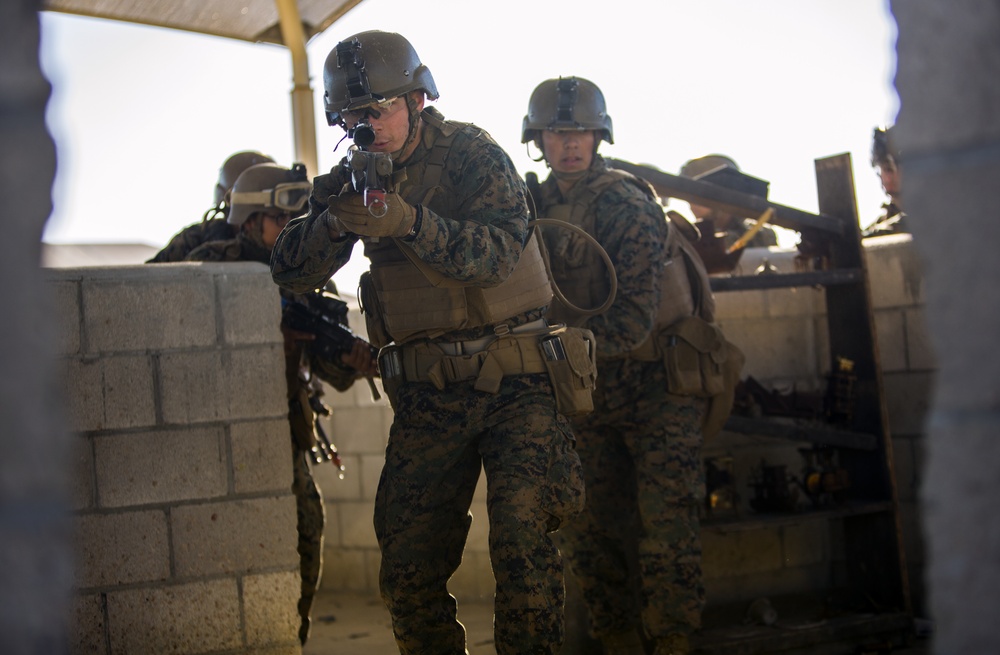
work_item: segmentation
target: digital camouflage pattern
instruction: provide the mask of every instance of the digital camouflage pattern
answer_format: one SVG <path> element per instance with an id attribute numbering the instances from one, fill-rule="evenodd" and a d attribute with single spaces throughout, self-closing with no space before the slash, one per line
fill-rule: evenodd
<path id="1" fill-rule="evenodd" d="M 634 349 L 648 337 L 653 327 L 659 298 L 661 271 L 664 264 L 664 245 L 667 237 L 667 226 L 662 209 L 639 188 L 624 178 L 609 185 L 596 197 L 582 224 L 608 254 L 615 268 L 618 288 L 614 304 L 604 313 L 588 318 L 583 326 L 592 331 L 598 343 L 598 358 L 620 356 Z M 541 196 L 537 209 L 541 217 L 547 216 L 546 210 L 556 204 L 574 204 L 587 194 L 587 187 L 597 182 L 608 169 L 604 159 L 597 154 L 586 176 L 576 182 L 564 198 L 558 187 L 555 177 L 550 175 L 541 185 Z M 570 249 L 582 254 L 569 253 L 569 257 L 591 257 L 602 269 L 606 266 L 594 253 L 592 246 L 581 242 L 578 248 Z M 565 286 L 567 281 L 562 275 L 573 272 L 564 262 L 552 261 L 554 281 Z M 572 233 L 545 225 L 546 243 L 550 243 L 550 237 L 575 239 Z"/>
<path id="2" fill-rule="evenodd" d="M 465 631 L 456 618 L 456 600 L 447 592 L 447 582 L 459 565 L 472 519 L 469 509 L 481 469 L 486 472 L 491 560 L 496 581 L 494 625 L 497 655 L 556 653 L 563 640 L 563 565 L 548 533 L 583 507 L 583 481 L 570 426 L 555 410 L 549 380 L 543 374 L 505 378 L 497 395 L 475 391 L 471 382 L 455 384 L 438 393 L 429 383 L 405 383 L 397 398 L 397 415 L 407 419 L 395 421 L 391 429 L 385 463 L 376 498 L 375 529 L 383 555 L 379 583 L 393 619 L 393 630 L 402 655 L 430 654 L 459 655 L 465 653 Z"/>
<path id="3" fill-rule="evenodd" d="M 573 422 L 578 452 L 584 467 L 587 492 L 585 511 L 561 530 L 559 542 L 579 581 L 591 616 L 591 630 L 598 636 L 642 626 L 651 639 L 698 629 L 705 598 L 702 584 L 699 509 L 704 497 L 701 424 L 708 400 L 667 394 L 664 364 L 627 359 L 601 363 L 594 413 Z M 640 605 L 636 607 L 636 576 L 629 574 L 628 562 L 637 561 Z"/>
<path id="4" fill-rule="evenodd" d="M 400 654 L 460 655 L 466 652 L 464 628 L 456 619 L 456 602 L 446 583 L 459 566 L 472 518 L 469 510 L 481 468 L 485 469 L 489 490 L 490 556 L 497 583 L 495 602 L 495 644 L 498 655 L 556 653 L 563 638 L 563 565 L 549 532 L 582 507 L 582 474 L 568 422 L 556 412 L 552 387 L 544 374 L 505 377 L 497 394 L 476 391 L 472 382 L 455 383 L 439 391 L 429 383 L 405 382 L 400 385 L 376 502 L 374 522 L 382 557 L 379 588 L 391 615 Z M 472 125 L 453 124 L 457 129 L 444 162 L 438 188 L 424 206 L 422 226 L 409 245 L 422 260 L 447 277 L 474 285 L 489 286 L 503 282 L 514 268 L 529 234 L 524 186 L 507 154 L 486 134 Z M 317 177 L 308 216 L 292 220 L 283 231 L 272 255 L 272 275 L 279 284 L 296 292 L 318 287 L 348 260 L 357 237 L 350 235 L 338 242 L 325 199 L 342 189 L 337 175 Z M 442 137 L 440 113 L 426 108 L 422 140 L 408 162 L 400 167 L 398 191 L 412 203 L 419 188 L 436 141 Z M 441 341 L 469 339 L 492 332 L 490 327 L 447 333 Z M 511 326 L 539 318 L 544 307 L 506 320 Z"/>
<path id="5" fill-rule="evenodd" d="M 441 187 L 424 207 L 421 228 L 415 239 L 407 242 L 422 260 L 447 277 L 473 285 L 493 286 L 507 279 L 516 264 L 529 235 L 524 186 L 507 154 L 483 130 L 466 124 L 456 134 L 441 177 Z M 341 193 L 343 185 L 339 172 L 315 178 L 309 214 L 288 222 L 274 249 L 271 265 L 273 277 L 278 284 L 293 291 L 302 292 L 318 288 L 349 260 L 358 236 L 350 234 L 341 241 L 330 239 L 337 232 L 327 211 L 327 197 Z M 398 191 L 413 204 L 421 201 L 408 197 L 407 192 L 419 183 L 434 141 L 440 137 L 440 130 L 425 121 L 424 136 L 411 158 L 396 169 L 395 178 L 405 177 Z M 433 109 L 425 109 L 424 113 L 438 113 Z"/>
<path id="6" fill-rule="evenodd" d="M 237 231 L 223 217 L 207 219 L 201 222 L 190 225 L 172 237 L 166 246 L 153 257 L 146 263 L 162 263 L 183 261 L 191 252 L 204 243 L 235 238 Z"/>
<path id="7" fill-rule="evenodd" d="M 598 376 L 593 413 L 572 420 L 587 489 L 585 510 L 562 529 L 557 539 L 579 582 L 590 613 L 592 633 L 605 637 L 642 626 L 651 638 L 692 631 L 699 627 L 704 594 L 701 577 L 698 511 L 704 491 L 701 457 L 701 422 L 708 405 L 706 400 L 668 395 L 665 367 L 661 361 L 645 362 L 626 357 L 654 330 L 660 296 L 660 282 L 665 261 L 668 224 L 659 204 L 626 179 L 615 181 L 595 198 L 585 190 L 587 184 L 599 184 L 606 165 L 597 154 L 589 172 L 562 197 L 552 176 L 543 183 L 540 217 L 550 205 L 592 198 L 586 218 L 581 221 L 606 250 L 615 265 L 619 287 L 615 303 L 604 313 L 585 322 L 598 339 Z M 638 561 L 638 572 L 630 570 L 630 563 Z"/>

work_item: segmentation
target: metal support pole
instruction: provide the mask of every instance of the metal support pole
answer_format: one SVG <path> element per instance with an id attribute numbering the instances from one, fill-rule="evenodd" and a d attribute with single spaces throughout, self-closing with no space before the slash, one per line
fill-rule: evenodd
<path id="1" fill-rule="evenodd" d="M 318 174 L 318 164 L 313 93 L 310 83 L 306 45 L 306 38 L 299 11 L 297 0 L 274 0 L 278 11 L 282 38 L 291 55 L 293 74 L 293 88 L 291 92 L 293 128 L 295 147 L 295 160 L 304 164 L 310 177 Z"/>

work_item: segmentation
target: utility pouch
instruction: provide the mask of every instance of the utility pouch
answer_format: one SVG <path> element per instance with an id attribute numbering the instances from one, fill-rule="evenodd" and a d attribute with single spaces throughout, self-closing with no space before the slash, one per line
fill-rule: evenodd
<path id="1" fill-rule="evenodd" d="M 359 278 L 359 299 L 362 313 L 365 319 L 369 343 L 378 348 L 388 345 L 392 340 L 389 335 L 384 323 L 381 310 L 370 271 L 366 271 Z"/>
<path id="2" fill-rule="evenodd" d="M 596 359 L 596 343 L 590 330 L 563 326 L 544 336 L 538 342 L 555 393 L 558 412 L 568 417 L 582 416 L 594 410 L 592 394 L 595 387 L 597 374 Z"/>
<path id="3" fill-rule="evenodd" d="M 308 388 L 304 385 L 300 385 L 298 391 L 289 401 L 289 420 L 293 441 L 297 449 L 301 451 L 309 451 L 316 447 L 317 441 L 314 427 L 315 423 L 315 415 L 311 407 Z"/>
<path id="4" fill-rule="evenodd" d="M 378 357 L 378 366 L 384 392 L 394 411 L 396 410 L 397 396 L 400 387 L 405 380 L 402 357 L 402 352 L 399 346 L 392 345 L 381 348 Z"/>
<path id="5" fill-rule="evenodd" d="M 675 395 L 703 397 L 711 397 L 724 392 L 726 388 L 725 363 L 729 353 L 728 345 L 720 329 L 715 325 L 695 316 L 690 316 L 677 321 L 661 332 L 657 337 L 666 370 L 668 392 Z"/>

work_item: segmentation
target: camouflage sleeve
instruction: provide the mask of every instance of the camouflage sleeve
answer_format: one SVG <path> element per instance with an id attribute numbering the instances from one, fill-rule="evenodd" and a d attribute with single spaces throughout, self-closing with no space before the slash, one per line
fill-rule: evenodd
<path id="1" fill-rule="evenodd" d="M 473 136 L 464 134 L 455 141 L 443 175 L 447 177 L 454 195 L 450 206 L 458 208 L 450 215 L 443 214 L 437 196 L 424 209 L 421 229 L 410 245 L 421 259 L 446 277 L 483 287 L 497 286 L 509 276 L 517 262 L 528 236 L 528 218 L 524 184 L 509 157 L 493 140 L 483 134 Z"/>
<path id="2" fill-rule="evenodd" d="M 282 230 L 272 251 L 270 266 L 273 280 L 280 286 L 298 293 L 302 293 L 322 288 L 325 282 L 350 259 L 357 236 L 349 235 L 342 240 L 335 240 L 327 204 L 329 196 L 339 192 L 341 188 L 330 175 L 323 175 L 315 178 L 313 193 L 310 199 L 310 212 L 305 216 L 294 219 Z"/>
<path id="3" fill-rule="evenodd" d="M 617 278 L 617 292 L 613 306 L 604 313 L 589 318 L 585 326 L 594 332 L 598 345 L 599 357 L 610 357 L 620 355 L 635 348 L 648 337 L 654 326 L 658 308 L 661 275 L 668 227 L 661 208 L 632 184 L 623 180 L 612 185 L 596 199 L 594 209 L 597 219 L 595 236 L 607 252 L 614 265 Z"/>
<path id="4" fill-rule="evenodd" d="M 238 239 L 228 239 L 226 240 L 210 241 L 202 244 L 190 251 L 183 259 L 183 261 L 220 262 L 237 261 L 241 260 L 241 247 Z"/>
<path id="5" fill-rule="evenodd" d="M 212 219 L 193 224 L 185 228 L 172 237 L 166 246 L 145 263 L 155 263 L 178 262 L 183 261 L 189 253 L 206 242 L 229 239 L 235 237 L 235 232 L 225 219 Z"/>

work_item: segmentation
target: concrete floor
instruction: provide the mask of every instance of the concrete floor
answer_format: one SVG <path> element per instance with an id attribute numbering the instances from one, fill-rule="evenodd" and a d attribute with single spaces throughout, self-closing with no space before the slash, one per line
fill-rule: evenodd
<path id="1" fill-rule="evenodd" d="M 393 640 L 389 616 L 380 599 L 371 593 L 320 590 L 313 611 L 313 626 L 310 638 L 303 651 L 303 655 L 397 655 L 398 651 Z M 492 632 L 492 601 L 467 601 L 459 603 L 459 620 L 466 626 L 469 655 L 496 655 Z M 929 640 L 918 640 L 912 647 L 891 650 L 891 655 L 929 655 L 933 652 Z M 877 655 L 887 655 L 890 651 L 883 651 Z"/>

